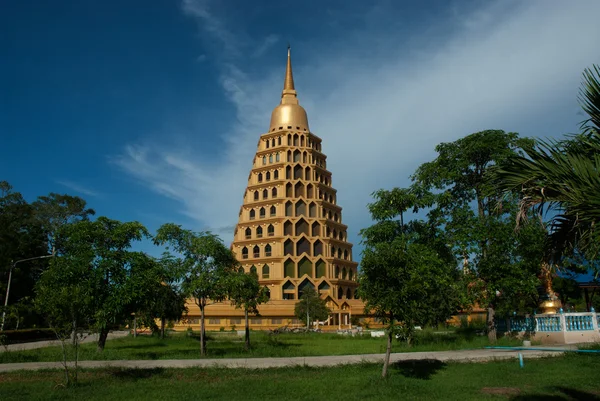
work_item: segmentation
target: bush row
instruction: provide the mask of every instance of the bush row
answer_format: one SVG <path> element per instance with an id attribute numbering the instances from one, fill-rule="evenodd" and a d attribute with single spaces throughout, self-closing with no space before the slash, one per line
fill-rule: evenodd
<path id="1" fill-rule="evenodd" d="M 7 330 L 0 333 L 0 337 L 3 337 L 2 342 L 6 344 L 24 343 L 29 342 L 47 340 L 55 340 L 56 336 L 53 330 L 48 328 L 36 328 L 34 329 L 12 330 Z"/>

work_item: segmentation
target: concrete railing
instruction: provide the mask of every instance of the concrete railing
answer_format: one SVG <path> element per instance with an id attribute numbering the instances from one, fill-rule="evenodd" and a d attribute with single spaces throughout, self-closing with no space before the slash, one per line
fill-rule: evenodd
<path id="1" fill-rule="evenodd" d="M 599 326 L 600 328 L 600 315 L 593 311 L 591 312 L 563 312 L 555 314 L 539 314 L 529 317 L 512 317 L 506 321 L 498 325 L 499 331 L 509 332 L 522 334 L 527 333 L 532 333 L 533 340 L 539 340 L 545 343 L 565 343 L 588 342 L 595 342 L 600 341 Z"/>

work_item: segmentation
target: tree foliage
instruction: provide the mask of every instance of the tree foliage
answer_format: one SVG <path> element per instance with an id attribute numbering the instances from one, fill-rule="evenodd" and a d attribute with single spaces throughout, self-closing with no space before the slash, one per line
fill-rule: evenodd
<path id="1" fill-rule="evenodd" d="M 589 261 L 597 260 L 600 249 L 600 233 L 597 228 L 600 221 L 600 147 L 600 67 L 595 66 L 585 70 L 579 98 L 582 108 L 588 117 L 582 124 L 582 133 L 563 140 L 538 140 L 535 144 L 525 148 L 525 155 L 512 157 L 500 166 L 495 173 L 492 181 L 507 193 L 517 192 L 521 194 L 519 223 L 525 221 L 530 210 L 550 217 L 551 223 L 549 229 L 550 233 L 546 247 L 546 257 L 549 261 L 560 264 L 564 262 L 564 258 L 576 254 L 583 255 Z"/>
<path id="2" fill-rule="evenodd" d="M 380 190 L 374 194 L 376 201 L 368 206 L 374 219 L 378 220 L 374 225 L 361 231 L 365 247 L 363 254 L 359 279 L 359 295 L 365 302 L 365 312 L 373 315 L 387 326 L 388 344 L 382 375 L 386 377 L 392 345 L 392 339 L 394 335 L 409 342 L 414 332 L 415 325 L 435 324 L 448 318 L 459 307 L 458 274 L 451 251 L 447 247 L 441 231 L 423 221 L 404 223 L 404 213 L 411 208 L 414 212 L 429 202 L 430 194 L 421 193 L 421 197 L 412 189 L 395 189 L 391 191 Z M 419 199 L 425 199 L 425 203 L 420 203 Z"/>
<path id="3" fill-rule="evenodd" d="M 47 196 L 41 196 L 33 203 L 27 203 L 20 193 L 14 192 L 11 185 L 3 180 L 0 184 L 0 287 L 3 297 L 6 291 L 11 264 L 13 266 L 8 313 L 17 316 L 17 324 L 23 323 L 28 326 L 41 324 L 41 320 L 30 305 L 35 294 L 33 289 L 41 274 L 49 265 L 49 260 L 38 258 L 53 254 L 56 234 L 60 227 L 89 217 L 94 214 L 93 210 L 86 208 L 86 202 L 81 198 L 51 193 Z M 21 264 L 24 259 L 29 259 Z"/>
<path id="4" fill-rule="evenodd" d="M 49 249 L 49 253 L 54 254 L 57 246 L 57 236 L 60 229 L 68 225 L 76 222 L 89 220 L 89 217 L 95 215 L 95 210 L 88 208 L 85 200 L 79 197 L 63 194 L 51 193 L 46 196 L 40 196 L 32 205 L 35 211 L 36 218 L 39 222 L 46 237 Z"/>
<path id="5" fill-rule="evenodd" d="M 162 339 L 165 335 L 166 325 L 168 321 L 178 321 L 187 310 L 186 303 L 186 298 L 181 287 L 181 269 L 177 259 L 167 253 L 162 258 L 153 260 L 152 269 L 147 276 L 155 276 L 149 283 L 154 289 L 147 289 L 151 296 L 140 299 L 136 307 L 136 316 L 142 324 L 150 328 L 155 332 L 159 332 Z M 156 324 L 156 320 L 160 322 L 160 327 Z"/>
<path id="6" fill-rule="evenodd" d="M 76 383 L 77 379 L 78 342 L 82 329 L 92 325 L 95 308 L 93 272 L 85 259 L 68 259 L 64 255 L 51 259 L 50 266 L 42 275 L 36 286 L 37 294 L 35 305 L 40 314 L 44 316 L 46 321 L 60 342 L 63 353 L 63 366 L 65 373 L 65 384 L 69 384 L 71 380 L 71 374 L 69 370 L 70 351 L 74 352 L 75 364 L 73 378 Z M 72 339 L 72 351 L 69 345 L 68 339 Z"/>
<path id="7" fill-rule="evenodd" d="M 155 237 L 155 243 L 159 245 L 168 244 L 176 253 L 181 255 L 178 262 L 181 267 L 182 277 L 182 289 L 186 297 L 192 298 L 200 310 L 201 336 L 201 354 L 206 355 L 205 317 L 205 308 L 211 302 L 223 301 L 228 295 L 228 278 L 230 274 L 236 271 L 237 262 L 232 252 L 226 248 L 218 236 L 208 232 L 197 233 L 174 224 L 169 223 L 160 227 Z"/>
<path id="8" fill-rule="evenodd" d="M 500 130 L 488 130 L 472 134 L 451 143 L 442 143 L 436 147 L 437 158 L 420 166 L 412 177 L 414 187 L 422 193 L 432 192 L 435 196 L 428 214 L 430 223 L 444 230 L 447 241 L 456 257 L 461 263 L 471 282 L 467 289 L 469 297 L 488 307 L 488 325 L 490 340 L 495 340 L 494 316 L 498 308 L 504 311 L 515 306 L 514 299 L 527 300 L 527 308 L 535 304 L 537 277 L 542 265 L 542 247 L 545 234 L 542 226 L 531 225 L 526 233 L 519 235 L 515 232 L 513 222 L 516 215 L 518 199 L 513 195 L 507 197 L 489 177 L 495 166 L 519 155 L 534 142 L 530 139 L 521 138 L 515 133 L 506 133 Z"/>
<path id="9" fill-rule="evenodd" d="M 21 194 L 13 191 L 12 185 L 3 180 L 0 184 L 0 298 L 4 301 L 11 265 L 16 261 L 34 256 L 45 255 L 47 251 L 45 239 L 39 223 L 36 218 L 34 208 L 25 201 Z M 30 299 L 34 296 L 33 288 L 47 262 L 42 260 L 36 260 L 30 262 L 19 264 L 13 269 L 9 308 L 6 312 L 10 315 L 22 309 L 20 304 Z M 36 316 L 32 314 L 31 308 L 28 312 L 24 311 L 26 316 L 19 317 L 15 322 L 20 322 L 21 318 L 25 318 L 27 324 L 34 324 L 39 322 Z"/>
<path id="10" fill-rule="evenodd" d="M 326 320 L 331 312 L 325 300 L 321 298 L 314 288 L 310 287 L 305 287 L 299 301 L 296 303 L 294 311 L 296 317 L 306 325 L 308 330 L 310 326 L 310 321 L 321 321 Z"/>
<path id="11" fill-rule="evenodd" d="M 38 288 L 38 296 L 43 304 L 49 303 L 44 296 L 58 290 L 57 286 L 65 275 L 72 277 L 74 285 L 82 285 L 86 288 L 82 292 L 92 303 L 88 318 L 90 323 L 99 333 L 98 350 L 103 351 L 109 330 L 116 325 L 126 321 L 144 299 L 152 297 L 154 291 L 160 283 L 154 271 L 155 261 L 144 253 L 130 250 L 132 243 L 149 236 L 146 228 L 138 222 L 128 222 L 124 223 L 104 217 L 100 217 L 95 221 L 82 221 L 64 226 L 59 230 L 57 244 L 61 244 L 58 255 L 53 261 L 53 268 L 45 272 Z"/>
<path id="12" fill-rule="evenodd" d="M 240 308 L 244 310 L 245 322 L 245 348 L 247 351 L 250 347 L 249 314 L 258 315 L 258 306 L 268 301 L 268 289 L 260 285 L 257 274 L 253 272 L 246 274 L 241 267 L 238 272 L 230 274 L 228 288 L 228 296 L 231 302 L 236 308 Z"/>

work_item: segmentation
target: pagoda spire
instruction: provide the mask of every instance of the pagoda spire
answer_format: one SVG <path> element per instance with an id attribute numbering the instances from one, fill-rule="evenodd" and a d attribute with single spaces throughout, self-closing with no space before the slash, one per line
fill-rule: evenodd
<path id="1" fill-rule="evenodd" d="M 295 90 L 292 70 L 291 57 L 291 47 L 288 43 L 287 63 L 284 84 L 284 91 L 288 91 L 288 90 L 292 91 Z"/>
<path id="2" fill-rule="evenodd" d="M 282 91 L 280 104 L 273 110 L 271 117 L 271 122 L 269 128 L 269 133 L 276 129 L 283 129 L 283 127 L 299 127 L 296 129 L 309 130 L 306 112 L 299 104 L 293 78 L 291 59 L 291 49 L 288 44 L 288 50 L 284 86 Z"/>

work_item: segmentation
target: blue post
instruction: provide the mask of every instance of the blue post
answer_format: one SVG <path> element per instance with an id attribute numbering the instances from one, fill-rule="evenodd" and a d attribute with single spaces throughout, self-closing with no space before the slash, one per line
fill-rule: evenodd
<path id="1" fill-rule="evenodd" d="M 524 362 L 522 353 L 517 354 L 519 355 L 519 363 L 521 368 L 524 368 Z"/>

